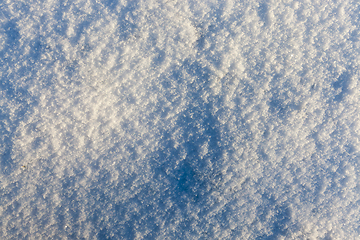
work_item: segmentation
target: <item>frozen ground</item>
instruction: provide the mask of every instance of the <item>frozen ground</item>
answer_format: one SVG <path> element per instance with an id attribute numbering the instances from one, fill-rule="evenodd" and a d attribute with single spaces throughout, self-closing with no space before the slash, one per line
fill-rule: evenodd
<path id="1" fill-rule="evenodd" d="M 360 72 L 360 3 L 356 0 L 196 0 L 42 0 L 0 0 L 0 239 L 283 239 L 360 239 L 360 184 L 359 180 L 360 126 L 359 76 Z"/>

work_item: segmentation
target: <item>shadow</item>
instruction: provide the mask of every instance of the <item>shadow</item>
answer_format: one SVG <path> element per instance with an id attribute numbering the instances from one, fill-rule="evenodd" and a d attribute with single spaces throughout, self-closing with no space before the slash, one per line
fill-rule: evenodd
<path id="1" fill-rule="evenodd" d="M 91 21 L 87 20 L 84 20 L 84 21 L 77 25 L 77 27 L 75 31 L 76 31 L 76 35 L 71 39 L 71 41 L 73 45 L 77 45 L 78 44 L 81 37 L 85 30 L 91 26 Z"/>
<path id="2" fill-rule="evenodd" d="M 15 20 L 10 20 L 9 22 L 5 24 L 4 28 L 6 36 L 7 36 L 6 43 L 8 45 L 8 49 L 9 48 L 15 47 L 19 45 L 19 41 L 21 37 L 20 33 Z"/>
<path id="3" fill-rule="evenodd" d="M 161 50 L 157 48 L 156 50 L 156 54 L 154 58 L 153 57 L 153 62 L 154 66 L 157 66 L 163 64 L 164 60 L 165 62 L 166 56 L 166 52 L 163 50 Z"/>
<path id="4" fill-rule="evenodd" d="M 263 196 L 263 204 L 257 208 L 257 212 L 258 220 L 264 223 L 268 222 L 272 223 L 271 228 L 270 234 L 261 235 L 256 238 L 258 240 L 275 240 L 288 235 L 291 226 L 291 208 L 287 204 L 283 204 L 279 205 L 275 199 L 271 195 L 265 194 Z M 269 222 L 270 211 L 274 212 L 274 215 L 270 217 L 271 219 Z"/>
<path id="5" fill-rule="evenodd" d="M 360 38 L 360 31 L 356 29 L 357 30 L 353 30 L 350 34 L 349 39 L 350 40 L 355 43 L 358 42 L 359 42 Z"/>
<path id="6" fill-rule="evenodd" d="M 275 209 L 276 213 L 275 218 L 273 225 L 273 236 L 278 236 L 280 235 L 285 237 L 289 229 L 288 228 L 288 223 L 290 223 L 291 219 L 291 211 L 289 207 L 285 206 L 277 206 Z"/>
<path id="7" fill-rule="evenodd" d="M 333 84 L 333 88 L 338 92 L 339 92 L 334 98 L 334 100 L 338 102 L 342 101 L 346 94 L 347 94 L 350 92 L 349 88 L 348 88 L 351 81 L 351 75 L 347 72 L 343 72 Z"/>
<path id="8" fill-rule="evenodd" d="M 275 113 L 282 117 L 285 117 L 286 115 L 287 110 L 287 106 L 283 103 L 284 101 L 280 99 L 276 98 L 273 98 L 269 103 L 269 108 L 271 112 L 271 113 Z"/>
<path id="9" fill-rule="evenodd" d="M 151 163 L 155 173 L 154 178 L 156 182 L 159 179 L 166 179 L 170 183 L 171 197 L 176 204 L 182 208 L 190 202 L 197 203 L 201 202 L 213 191 L 220 180 L 221 165 L 219 162 L 222 156 L 222 151 L 220 145 L 220 134 L 216 127 L 218 124 L 214 118 L 209 112 L 208 105 L 196 107 L 190 107 L 184 112 L 184 116 L 180 117 L 176 124 L 177 131 L 181 132 L 181 141 L 175 143 L 173 134 L 169 132 L 164 132 L 161 143 L 161 148 L 154 160 Z M 207 147 L 207 154 L 202 153 L 204 145 Z"/>
<path id="10" fill-rule="evenodd" d="M 40 39 L 40 38 L 37 39 L 31 42 L 30 46 L 31 48 L 29 56 L 30 54 L 30 56 L 34 61 L 35 62 L 39 60 L 42 53 L 45 48 L 42 43 Z"/>
<path id="11" fill-rule="evenodd" d="M 58 7 L 55 11 L 54 17 L 57 23 L 56 27 L 55 25 L 54 28 L 55 32 L 62 36 L 65 36 L 68 28 L 68 22 L 69 22 L 64 16 L 65 13 L 68 12 L 71 6 L 71 4 L 67 4 L 65 0 L 61 0 L 58 2 L 60 2 Z"/>
<path id="12" fill-rule="evenodd" d="M 284 91 L 280 88 L 279 87 L 275 87 L 271 90 L 272 92 L 272 96 L 269 100 L 268 104 L 269 108 L 269 113 L 273 114 L 274 115 L 283 120 L 287 120 L 291 113 L 295 111 L 300 111 L 301 109 L 301 104 L 297 104 L 294 99 L 294 97 L 290 97 L 288 93 L 291 92 L 295 95 L 294 93 L 295 93 L 294 89 L 290 86 L 289 85 L 288 90 Z"/>
<path id="13" fill-rule="evenodd" d="M 193 219 L 188 207 L 192 205 L 200 210 L 198 216 L 204 216 L 210 213 L 212 204 L 209 198 L 214 191 L 218 191 L 222 181 L 222 174 L 221 176 L 223 149 L 221 145 L 220 125 L 212 112 L 213 103 L 207 103 L 203 101 L 201 97 L 209 87 L 209 79 L 211 75 L 211 71 L 196 61 L 185 60 L 182 66 L 182 70 L 194 77 L 194 81 L 188 83 L 188 91 L 187 96 L 189 105 L 183 112 L 178 114 L 178 118 L 170 131 L 163 131 L 159 149 L 150 161 L 151 168 L 154 173 L 152 185 L 157 186 L 162 185 L 167 190 L 160 194 L 159 202 L 163 199 L 170 201 L 173 207 L 173 211 L 180 208 L 183 221 L 179 226 L 179 230 L 185 232 L 191 230 L 191 225 L 196 221 L 202 221 Z M 180 83 L 185 81 L 182 77 L 181 71 L 178 71 L 172 75 L 174 81 Z M 175 216 L 170 214 L 167 218 L 166 222 L 171 222 Z M 212 233 L 208 233 L 209 238 Z"/>
<path id="14" fill-rule="evenodd" d="M 269 25 L 268 8 L 268 4 L 264 2 L 259 4 L 261 5 L 258 8 L 258 16 L 260 17 L 261 21 L 265 22 L 264 23 L 264 27 L 265 26 Z"/>
<path id="15" fill-rule="evenodd" d="M 115 10 L 115 9 L 118 4 L 118 0 L 105 0 L 104 5 L 110 9 L 111 10 Z"/>
<path id="16" fill-rule="evenodd" d="M 128 1 L 126 6 L 122 7 L 120 11 L 120 12 L 115 14 L 119 15 L 118 22 L 120 38 L 120 40 L 125 41 L 132 35 L 135 33 L 138 27 L 136 23 L 137 17 L 135 12 L 136 12 L 138 6 L 139 0 L 135 0 L 133 1 Z M 115 6 L 117 5 L 117 1 L 115 0 L 109 0 L 111 1 L 107 1 L 108 3 L 107 7 L 108 6 L 110 10 L 114 11 L 116 10 Z"/>
<path id="17" fill-rule="evenodd" d="M 18 52 L 19 42 L 21 36 L 16 21 L 12 20 L 3 25 L 6 36 L 5 46 L 1 52 L 0 50 L 1 65 L 0 70 L 4 73 L 0 79 L 0 89 L 3 95 L 8 101 L 2 107 L 0 114 L 1 124 L 0 122 L 1 131 L 0 145 L 4 147 L 0 154 L 0 162 L 1 172 L 6 175 L 11 174 L 18 166 L 14 166 L 14 159 L 12 159 L 13 141 L 14 134 L 18 125 L 32 109 L 32 107 L 37 105 L 37 100 L 33 97 L 31 95 L 25 87 L 18 86 L 18 85 L 12 81 L 20 76 L 23 76 L 27 70 L 21 69 L 17 71 L 13 71 L 15 65 L 17 65 L 20 58 L 21 53 Z M 15 104 L 17 106 L 14 111 Z"/>

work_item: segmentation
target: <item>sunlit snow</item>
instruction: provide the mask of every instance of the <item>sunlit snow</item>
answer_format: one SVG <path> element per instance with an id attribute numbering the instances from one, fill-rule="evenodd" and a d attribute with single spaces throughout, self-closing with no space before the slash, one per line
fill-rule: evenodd
<path id="1" fill-rule="evenodd" d="M 1 0 L 0 5 L 0 239 L 257 239 L 360 239 L 360 184 L 359 180 L 360 138 L 360 2 L 355 0 L 86 0 Z"/>

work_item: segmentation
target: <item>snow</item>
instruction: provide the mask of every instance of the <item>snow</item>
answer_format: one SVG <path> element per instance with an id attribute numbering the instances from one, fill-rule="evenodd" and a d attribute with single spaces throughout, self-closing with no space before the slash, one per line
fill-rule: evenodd
<path id="1" fill-rule="evenodd" d="M 360 152 L 360 92 L 358 80 L 360 75 L 360 3 L 354 0 L 284 0 L 280 1 L 268 0 L 130 0 L 49 0 L 39 1 L 5 0 L 0 3 L 0 239 L 9 239 L 359 239 L 360 184 L 358 180 Z"/>

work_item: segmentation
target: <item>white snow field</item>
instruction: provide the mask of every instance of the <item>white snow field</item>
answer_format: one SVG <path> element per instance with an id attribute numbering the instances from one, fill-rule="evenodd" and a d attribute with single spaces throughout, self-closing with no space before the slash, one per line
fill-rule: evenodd
<path id="1" fill-rule="evenodd" d="M 360 1 L 354 0 L 68 0 L 0 0 L 0 239 L 253 239 L 257 240 L 290 239 L 360 239 L 360 83 Z"/>

